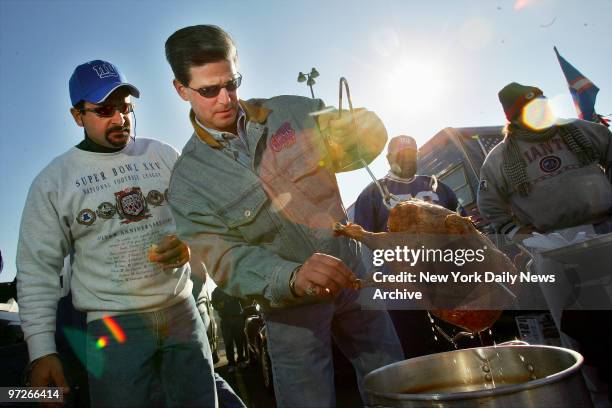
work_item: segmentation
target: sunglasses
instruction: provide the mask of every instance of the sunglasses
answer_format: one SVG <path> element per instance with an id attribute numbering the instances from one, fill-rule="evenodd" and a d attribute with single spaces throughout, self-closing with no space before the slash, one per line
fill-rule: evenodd
<path id="1" fill-rule="evenodd" d="M 80 109 L 80 112 L 91 112 L 95 113 L 98 117 L 111 117 L 115 115 L 115 111 L 119 111 L 120 114 L 125 115 L 133 112 L 133 105 L 130 103 L 122 103 L 124 104 L 112 105 L 102 105 L 95 108 L 85 109 Z"/>
<path id="2" fill-rule="evenodd" d="M 229 92 L 234 92 L 241 84 L 242 75 L 239 72 L 236 77 L 222 85 L 215 85 L 204 87 L 197 89 L 186 86 L 190 89 L 199 93 L 202 97 L 207 98 L 211 98 L 215 97 L 220 93 L 221 89 L 225 88 Z"/>

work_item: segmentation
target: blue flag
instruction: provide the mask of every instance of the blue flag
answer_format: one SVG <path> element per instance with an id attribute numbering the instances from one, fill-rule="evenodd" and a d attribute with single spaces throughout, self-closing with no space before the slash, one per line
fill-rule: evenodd
<path id="1" fill-rule="evenodd" d="M 599 88 L 595 85 L 562 57 L 558 52 L 556 46 L 554 49 L 562 70 L 568 83 L 569 89 L 573 99 L 574 104 L 580 119 L 596 122 L 600 123 L 600 116 L 595 113 L 595 101 Z"/>

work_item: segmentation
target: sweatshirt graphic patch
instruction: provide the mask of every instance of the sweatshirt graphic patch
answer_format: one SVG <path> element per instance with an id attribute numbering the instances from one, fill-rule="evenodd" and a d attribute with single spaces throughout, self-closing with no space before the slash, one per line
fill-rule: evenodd
<path id="1" fill-rule="evenodd" d="M 139 187 L 133 187 L 114 193 L 116 199 L 116 203 L 106 201 L 99 204 L 96 210 L 86 209 L 81 210 L 77 216 L 76 219 L 79 224 L 89 226 L 93 224 L 98 218 L 106 220 L 114 219 L 116 215 L 121 219 L 124 219 L 123 224 L 142 220 L 150 217 L 150 213 L 149 206 L 158 207 L 162 205 L 167 199 L 167 189 L 163 192 L 154 189 L 149 191 L 145 198 Z"/>
<path id="2" fill-rule="evenodd" d="M 96 216 L 95 212 L 90 209 L 84 209 L 79 212 L 79 213 L 76 218 L 77 222 L 82 225 L 89 226 L 93 224 L 96 220 Z"/>
<path id="3" fill-rule="evenodd" d="M 559 157 L 552 155 L 545 157 L 541 159 L 539 164 L 542 171 L 546 173 L 551 173 L 557 171 L 561 166 L 561 160 Z"/>
<path id="4" fill-rule="evenodd" d="M 135 222 L 151 217 L 147 203 L 139 187 L 132 187 L 116 193 L 115 194 L 117 205 L 117 210 L 121 218 L 124 218 L 123 224 Z"/>
<path id="5" fill-rule="evenodd" d="M 96 213 L 98 216 L 104 219 L 112 219 L 113 217 L 116 213 L 116 209 L 115 205 L 109 202 L 102 202 L 98 207 Z"/>

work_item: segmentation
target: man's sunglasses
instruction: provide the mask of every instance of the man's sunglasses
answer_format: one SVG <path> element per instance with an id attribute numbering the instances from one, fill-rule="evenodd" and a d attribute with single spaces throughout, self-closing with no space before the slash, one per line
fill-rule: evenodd
<path id="1" fill-rule="evenodd" d="M 120 114 L 125 115 L 133 112 L 133 105 L 130 103 L 122 103 L 124 104 L 112 105 L 102 105 L 95 108 L 85 109 L 85 108 L 78 110 L 81 112 L 92 112 L 101 117 L 111 117 L 115 115 L 115 111 L 119 111 Z"/>
<path id="2" fill-rule="evenodd" d="M 233 79 L 228 81 L 222 85 L 215 85 L 204 87 L 197 89 L 186 86 L 190 89 L 199 93 L 202 97 L 207 98 L 211 98 L 215 97 L 220 93 L 221 89 L 225 88 L 228 92 L 232 92 L 236 90 L 240 86 L 242 77 L 239 72 Z"/>

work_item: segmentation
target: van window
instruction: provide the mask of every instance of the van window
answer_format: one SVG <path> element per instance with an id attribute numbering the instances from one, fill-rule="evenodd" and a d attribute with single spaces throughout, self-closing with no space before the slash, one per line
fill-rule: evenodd
<path id="1" fill-rule="evenodd" d="M 464 166 L 460 165 L 449 172 L 440 176 L 440 180 L 454 191 L 460 204 L 465 207 L 473 203 L 474 199 L 472 191 L 468 184 Z"/>

